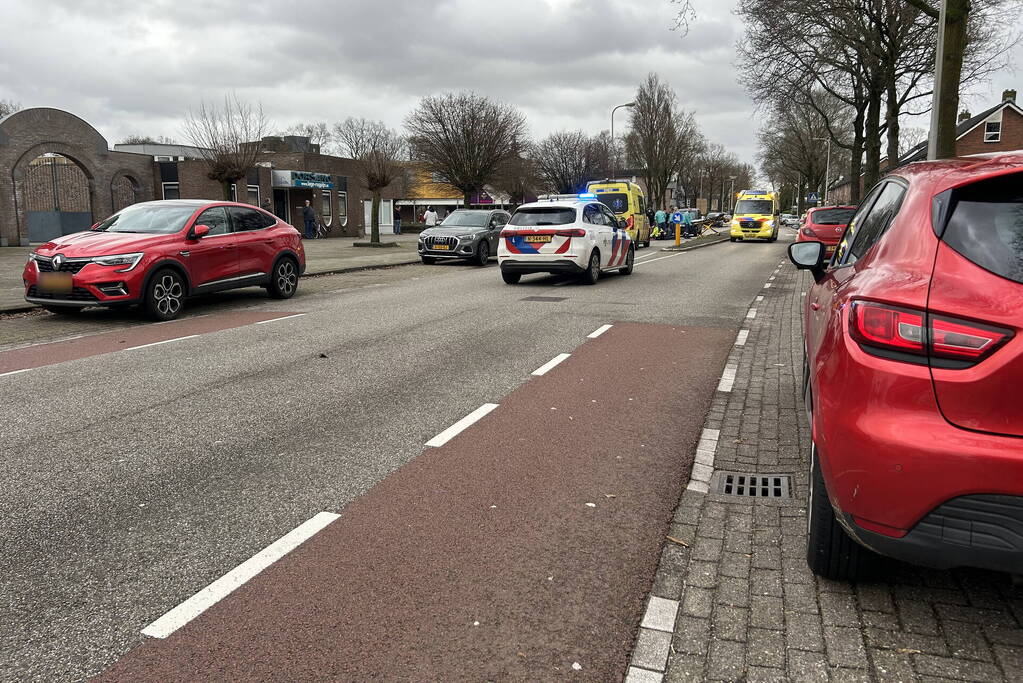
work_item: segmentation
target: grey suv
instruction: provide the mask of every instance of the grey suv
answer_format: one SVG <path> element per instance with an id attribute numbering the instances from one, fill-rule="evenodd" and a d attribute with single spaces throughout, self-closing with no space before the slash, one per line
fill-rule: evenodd
<path id="1" fill-rule="evenodd" d="M 510 214 L 502 210 L 476 210 L 458 209 L 447 216 L 441 224 L 426 229 L 420 234 L 418 248 L 423 263 L 430 265 L 441 259 L 458 259 L 467 260 L 479 266 L 485 266 L 492 255 L 496 255 L 500 232 L 510 219 Z"/>

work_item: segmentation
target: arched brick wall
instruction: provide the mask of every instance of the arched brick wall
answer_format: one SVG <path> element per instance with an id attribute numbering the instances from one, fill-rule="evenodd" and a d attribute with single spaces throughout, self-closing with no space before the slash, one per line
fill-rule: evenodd
<path id="1" fill-rule="evenodd" d="M 34 108 L 16 112 L 0 120 L 0 246 L 28 245 L 28 237 L 23 188 L 25 176 L 32 161 L 42 154 L 55 153 L 69 158 L 79 166 L 88 178 L 91 209 L 95 220 L 101 220 L 113 212 L 111 190 L 118 177 L 128 176 L 137 183 L 136 201 L 153 200 L 153 162 L 151 156 L 110 150 L 105 138 L 87 122 L 65 111 L 49 108 Z"/>

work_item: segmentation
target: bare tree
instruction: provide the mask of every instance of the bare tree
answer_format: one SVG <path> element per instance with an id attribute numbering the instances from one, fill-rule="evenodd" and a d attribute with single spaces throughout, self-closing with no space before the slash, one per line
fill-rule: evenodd
<path id="1" fill-rule="evenodd" d="M 531 147 L 530 156 L 535 164 L 539 176 L 547 190 L 565 194 L 581 192 L 593 172 L 593 152 L 594 142 L 579 130 L 553 133 Z"/>
<path id="2" fill-rule="evenodd" d="M 3 118 L 21 109 L 20 103 L 10 100 L 0 100 L 0 118 Z"/>
<path id="3" fill-rule="evenodd" d="M 325 153 L 330 151 L 334 142 L 334 136 L 330 127 L 326 122 L 315 122 L 313 123 L 297 123 L 284 130 L 280 133 L 282 136 L 291 135 L 301 136 L 309 138 L 310 142 L 319 146 L 321 151 Z"/>
<path id="4" fill-rule="evenodd" d="M 534 160 L 528 157 L 517 156 L 503 164 L 492 184 L 494 188 L 509 195 L 512 204 L 520 204 L 525 202 L 527 197 L 537 195 L 544 182 L 540 178 Z"/>
<path id="5" fill-rule="evenodd" d="M 343 122 L 335 125 L 333 133 L 342 153 L 354 160 L 360 180 L 372 196 L 371 221 L 371 243 L 379 243 L 380 204 L 382 191 L 398 179 L 408 180 L 406 168 L 402 163 L 407 142 L 382 122 L 350 117 Z"/>
<path id="6" fill-rule="evenodd" d="M 671 30 L 680 32 L 683 37 L 688 34 L 691 26 L 697 17 L 696 11 L 691 0 L 670 0 L 670 3 L 677 6 L 675 18 Z"/>
<path id="7" fill-rule="evenodd" d="M 703 148 L 704 142 L 692 113 L 683 110 L 679 107 L 675 92 L 655 74 L 651 73 L 638 89 L 635 99 L 636 105 L 631 111 L 631 131 L 626 137 L 626 147 L 627 157 L 631 165 L 641 168 L 653 206 L 663 206 L 668 186 L 685 164 L 690 163 Z"/>
<path id="8" fill-rule="evenodd" d="M 196 110 L 191 110 L 187 113 L 183 133 L 199 151 L 208 167 L 207 177 L 221 184 L 225 201 L 231 199 L 231 184 L 247 177 L 248 170 L 254 166 L 259 159 L 262 151 L 262 139 L 271 128 L 261 106 L 253 106 L 241 101 L 236 95 L 226 96 L 222 107 L 202 102 Z"/>
<path id="9" fill-rule="evenodd" d="M 472 195 L 480 191 L 497 177 L 503 165 L 521 154 L 526 130 L 525 118 L 515 107 L 469 92 L 426 97 L 406 119 L 406 126 L 414 158 L 424 163 L 428 170 L 438 174 L 463 193 L 465 206 L 469 206 Z"/>
<path id="10" fill-rule="evenodd" d="M 159 136 L 155 137 L 139 134 L 128 134 L 121 139 L 119 144 L 144 145 L 147 144 L 177 144 L 171 139 L 164 136 Z"/>

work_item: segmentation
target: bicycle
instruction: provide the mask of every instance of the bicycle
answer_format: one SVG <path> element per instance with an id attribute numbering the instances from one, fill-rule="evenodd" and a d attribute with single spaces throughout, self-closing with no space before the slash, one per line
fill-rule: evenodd
<path id="1" fill-rule="evenodd" d="M 314 238 L 325 238 L 331 231 L 331 227 L 325 224 L 321 221 L 317 221 L 316 226 L 314 233 Z"/>

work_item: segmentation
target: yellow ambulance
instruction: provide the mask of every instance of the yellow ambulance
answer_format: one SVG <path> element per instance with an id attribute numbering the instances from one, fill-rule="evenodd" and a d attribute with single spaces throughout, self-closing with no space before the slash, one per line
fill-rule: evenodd
<path id="1" fill-rule="evenodd" d="M 641 188 L 633 182 L 604 179 L 606 180 L 592 182 L 587 185 L 587 193 L 579 196 L 583 198 L 595 198 L 613 211 L 619 219 L 625 220 L 627 233 L 637 246 L 650 247 L 651 227 L 646 213 L 647 209 L 646 200 Z"/>
<path id="2" fill-rule="evenodd" d="M 776 195 L 766 190 L 752 189 L 739 192 L 733 213 L 730 228 L 730 238 L 731 242 L 755 239 L 762 239 L 772 242 L 777 239 L 780 221 L 780 211 Z"/>

